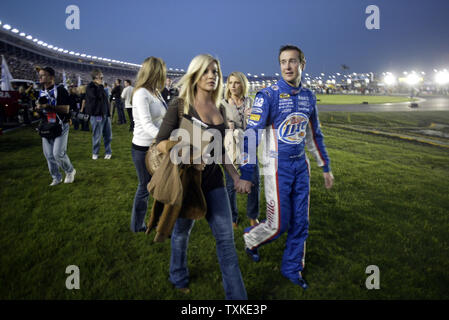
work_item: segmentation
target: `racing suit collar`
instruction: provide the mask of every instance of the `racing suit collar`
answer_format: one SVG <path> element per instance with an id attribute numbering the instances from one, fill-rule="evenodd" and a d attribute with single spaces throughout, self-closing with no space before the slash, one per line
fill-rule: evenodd
<path id="1" fill-rule="evenodd" d="M 278 83 L 282 89 L 286 90 L 290 92 L 290 94 L 295 95 L 299 93 L 302 89 L 302 80 L 300 83 L 298 87 L 296 87 L 292 86 L 288 83 L 282 78 L 278 81 Z"/>

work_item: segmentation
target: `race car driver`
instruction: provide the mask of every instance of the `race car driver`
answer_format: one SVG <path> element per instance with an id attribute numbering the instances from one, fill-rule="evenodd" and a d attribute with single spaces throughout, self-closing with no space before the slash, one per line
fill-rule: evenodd
<path id="1" fill-rule="evenodd" d="M 304 268 L 306 245 L 306 239 L 308 235 L 310 190 L 310 167 L 304 148 L 306 144 L 322 169 L 326 189 L 332 188 L 334 178 L 330 168 L 330 161 L 324 144 L 319 122 L 315 95 L 301 85 L 301 76 L 305 66 L 305 58 L 303 53 L 297 46 L 287 45 L 280 48 L 279 57 L 282 79 L 275 84 L 258 92 L 255 99 L 246 131 L 246 137 L 251 129 L 256 137 L 256 143 L 251 143 L 249 139 L 245 139 L 243 163 L 241 167 L 241 180 L 236 186 L 237 192 L 250 193 L 252 172 L 256 170 L 255 151 L 263 135 L 265 162 L 263 169 L 267 207 L 266 220 L 255 226 L 245 229 L 244 237 L 246 252 L 256 262 L 260 260 L 258 248 L 276 239 L 284 232 L 288 232 L 281 268 L 282 275 L 306 290 L 308 286 L 301 273 Z M 264 128 L 264 134 L 260 133 Z"/>

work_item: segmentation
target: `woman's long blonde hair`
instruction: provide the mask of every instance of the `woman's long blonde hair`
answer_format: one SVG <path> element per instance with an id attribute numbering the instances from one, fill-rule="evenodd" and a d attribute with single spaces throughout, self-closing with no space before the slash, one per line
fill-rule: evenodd
<path id="1" fill-rule="evenodd" d="M 152 56 L 145 59 L 137 75 L 134 88 L 132 93 L 132 97 L 136 91 L 140 88 L 144 88 L 148 90 L 151 94 L 156 94 L 164 88 L 166 79 L 166 65 L 164 61 L 160 58 L 154 57 Z M 131 105 L 132 103 L 132 99 L 131 97 Z"/>
<path id="2" fill-rule="evenodd" d="M 219 105 L 222 95 L 222 91 L 223 81 L 221 69 L 219 60 L 215 58 L 209 54 L 201 54 L 193 58 L 193 59 L 190 63 L 186 73 L 180 80 L 176 86 L 180 88 L 179 98 L 183 99 L 184 105 L 184 113 L 188 115 L 189 106 L 194 104 L 194 101 L 196 93 L 196 86 L 202 75 L 203 75 L 210 63 L 214 62 L 217 64 L 218 72 L 218 80 L 217 89 L 213 92 L 212 97 L 218 109 Z"/>
<path id="3" fill-rule="evenodd" d="M 246 77 L 242 72 L 234 71 L 228 76 L 226 86 L 225 95 L 225 99 L 228 100 L 231 96 L 231 92 L 229 86 L 229 84 L 231 76 L 232 76 L 238 79 L 241 84 L 241 88 L 242 88 L 240 97 L 238 98 L 243 98 L 247 96 L 248 94 L 248 81 Z"/>

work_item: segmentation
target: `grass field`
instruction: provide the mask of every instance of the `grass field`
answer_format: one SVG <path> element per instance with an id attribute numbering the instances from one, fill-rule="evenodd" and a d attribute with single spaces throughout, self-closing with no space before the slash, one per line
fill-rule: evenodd
<path id="1" fill-rule="evenodd" d="M 224 294 L 211 231 L 204 219 L 197 222 L 192 232 L 189 249 L 190 295 L 184 295 L 174 290 L 168 280 L 170 243 L 152 243 L 155 234 L 134 234 L 129 231 L 130 216 L 137 180 L 130 153 L 131 135 L 125 126 L 113 125 L 112 160 L 91 160 L 91 134 L 70 130 L 68 153 L 78 172 L 74 184 L 48 187 L 51 180 L 42 151 L 40 138 L 32 129 L 26 128 L 0 136 L 0 299 L 223 299 Z M 310 229 L 307 248 L 305 276 L 311 289 L 304 291 L 280 276 L 280 266 L 286 235 L 261 249 L 262 261 L 256 264 L 248 259 L 244 252 L 242 233 L 248 222 L 244 217 L 245 197 L 239 196 L 239 206 L 242 223 L 234 234 L 242 272 L 249 299 L 449 299 L 449 196 L 449 151 L 445 149 L 404 141 L 353 132 L 327 126 L 330 122 L 345 121 L 329 113 L 320 113 L 321 119 L 336 181 L 333 190 L 324 190 L 321 174 L 316 165 L 312 165 Z M 360 114 L 351 117 L 351 124 L 375 123 L 394 126 L 449 117 L 447 113 L 420 113 L 407 114 L 405 119 L 399 114 Z M 80 290 L 66 290 L 66 270 L 70 264 L 80 267 Z M 365 268 L 376 264 L 380 270 L 380 290 L 367 290 Z"/>

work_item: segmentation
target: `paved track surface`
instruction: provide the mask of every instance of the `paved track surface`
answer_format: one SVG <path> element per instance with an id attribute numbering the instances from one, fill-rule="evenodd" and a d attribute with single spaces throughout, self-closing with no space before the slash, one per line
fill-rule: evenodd
<path id="1" fill-rule="evenodd" d="M 442 96 L 440 97 L 433 97 L 419 98 L 418 104 L 418 108 L 411 108 L 409 102 L 396 103 L 378 104 L 366 104 L 344 105 L 318 105 L 319 112 L 334 112 L 338 111 L 347 112 L 403 112 L 436 111 L 449 111 L 449 96 Z"/>

